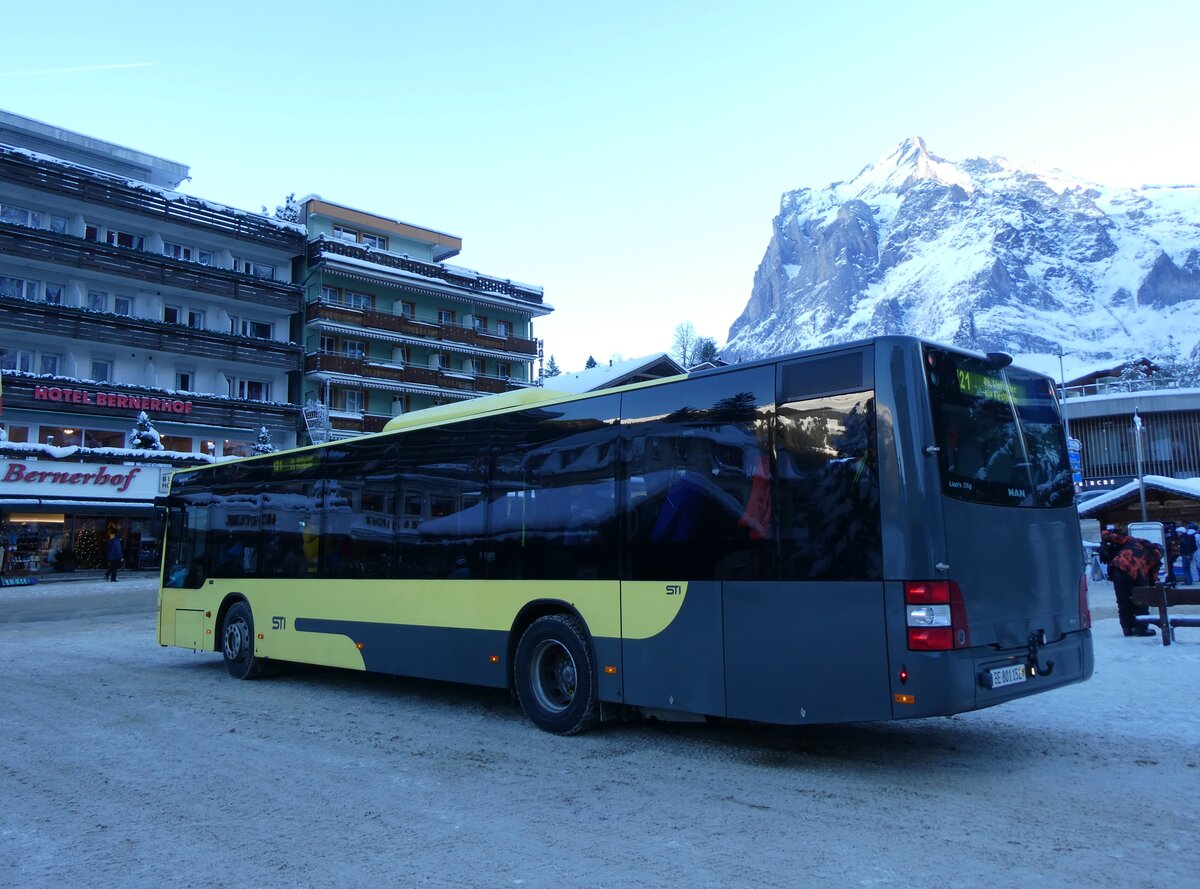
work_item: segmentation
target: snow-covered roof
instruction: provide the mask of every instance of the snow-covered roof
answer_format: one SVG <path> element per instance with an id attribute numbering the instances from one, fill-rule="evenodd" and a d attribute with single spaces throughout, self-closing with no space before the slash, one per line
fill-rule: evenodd
<path id="1" fill-rule="evenodd" d="M 1078 507 L 1080 518 L 1091 518 L 1125 502 L 1139 497 L 1139 483 L 1135 480 L 1102 495 L 1093 498 Z M 1179 479 L 1156 475 L 1145 475 L 1143 479 L 1146 489 L 1193 499 L 1200 501 L 1200 478 Z"/>
<path id="2" fill-rule="evenodd" d="M 544 381 L 545 388 L 575 394 L 609 388 L 645 379 L 659 378 L 687 373 L 684 369 L 665 352 L 659 352 L 651 355 L 630 359 L 571 373 L 563 373 Z"/>

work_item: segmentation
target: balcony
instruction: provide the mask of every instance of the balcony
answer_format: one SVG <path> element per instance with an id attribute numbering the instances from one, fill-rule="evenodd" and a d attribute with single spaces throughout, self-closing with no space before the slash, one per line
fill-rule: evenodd
<path id="1" fill-rule="evenodd" d="M 249 365 L 292 372 L 301 370 L 302 349 L 296 344 L 245 337 L 150 320 L 89 311 L 81 308 L 53 305 L 12 297 L 0 297 L 0 330 L 16 333 L 35 333 L 145 351 L 180 354 L 191 357 L 216 359 L 230 364 Z"/>
<path id="2" fill-rule="evenodd" d="M 228 208 L 224 209 L 209 202 L 174 193 L 169 199 L 164 191 L 134 185 L 125 179 L 96 171 L 89 171 L 49 159 L 36 159 L 23 154 L 0 148 L 0 180 L 42 191 L 66 196 L 75 200 L 136 212 L 170 223 L 182 224 L 297 255 L 303 251 L 305 235 L 299 227 L 289 228 L 263 217 Z"/>
<path id="3" fill-rule="evenodd" d="M 306 322 L 312 324 L 326 321 L 360 328 L 363 336 L 370 337 L 370 330 L 378 330 L 422 340 L 438 340 L 462 344 L 489 351 L 533 358 L 538 353 L 536 340 L 487 333 L 456 324 L 447 324 L 369 309 L 357 309 L 317 300 L 306 305 Z"/>
<path id="4" fill-rule="evenodd" d="M 341 416 L 330 416 L 330 422 L 335 433 L 342 432 L 351 432 L 357 434 L 365 434 L 382 432 L 386 424 L 393 417 L 374 414 L 363 413 L 360 418 Z"/>
<path id="5" fill-rule="evenodd" d="M 370 249 L 364 245 L 322 237 L 308 243 L 307 260 L 309 268 L 315 268 L 324 265 L 332 258 L 343 257 L 388 268 L 429 279 L 430 285 L 448 285 L 468 292 L 497 297 L 504 297 L 528 304 L 529 310 L 538 310 L 536 314 L 543 314 L 550 309 L 542 309 L 543 297 L 541 289 L 479 274 L 464 274 L 467 270 L 415 259 L 404 255 Z"/>
<path id="6" fill-rule="evenodd" d="M 0 222 L 0 255 L 64 266 L 189 291 L 203 293 L 294 312 L 300 311 L 303 292 L 299 286 L 257 278 L 233 271 L 172 259 L 153 253 L 96 243 L 69 236 Z"/>
<path id="7" fill-rule="evenodd" d="M 532 386 L 529 382 L 433 368 L 382 364 L 351 356 L 318 352 L 305 355 L 305 374 L 331 373 L 361 378 L 369 388 L 370 381 L 380 381 L 456 391 L 468 395 L 493 394 Z"/>

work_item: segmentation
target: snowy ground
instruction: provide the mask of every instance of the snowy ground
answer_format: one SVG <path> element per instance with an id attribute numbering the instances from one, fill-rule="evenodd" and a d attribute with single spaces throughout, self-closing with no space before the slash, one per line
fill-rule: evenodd
<path id="1" fill-rule="evenodd" d="M 1094 584 L 1096 672 L 1088 683 L 981 712 L 918 722 L 789 729 L 739 724 L 620 724 L 567 740 L 535 730 L 501 692 L 306 668 L 255 683 L 229 680 L 218 656 L 157 647 L 153 637 L 154 580 L 138 577 L 117 583 L 62 583 L 0 590 L 0 885 L 18 887 L 554 886 L 558 887 L 1035 886 L 1196 886 L 1200 858 L 1200 629 L 1180 629 L 1177 644 L 1120 637 L 1108 584 Z"/>

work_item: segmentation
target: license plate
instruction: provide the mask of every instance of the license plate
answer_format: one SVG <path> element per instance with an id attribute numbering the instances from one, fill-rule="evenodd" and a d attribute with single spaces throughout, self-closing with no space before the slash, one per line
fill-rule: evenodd
<path id="1" fill-rule="evenodd" d="M 987 672 L 989 687 L 993 689 L 1024 682 L 1027 678 L 1025 665 L 1020 664 L 1005 667 L 992 669 Z"/>

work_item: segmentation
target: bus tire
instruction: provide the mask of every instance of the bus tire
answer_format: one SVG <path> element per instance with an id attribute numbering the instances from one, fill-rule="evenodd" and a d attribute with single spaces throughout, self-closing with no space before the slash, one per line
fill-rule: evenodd
<path id="1" fill-rule="evenodd" d="M 539 618 L 525 630 L 516 648 L 514 685 L 521 709 L 532 722 L 545 731 L 562 735 L 572 735 L 592 728 L 599 723 L 599 706 L 596 696 L 595 662 L 590 642 L 581 621 L 568 614 L 553 614 Z"/>
<path id="2" fill-rule="evenodd" d="M 226 613 L 222 625 L 221 636 L 223 659 L 229 674 L 235 679 L 249 679 L 258 677 L 264 672 L 261 659 L 254 656 L 254 626 L 252 612 L 248 604 L 242 600 L 233 604 Z"/>

